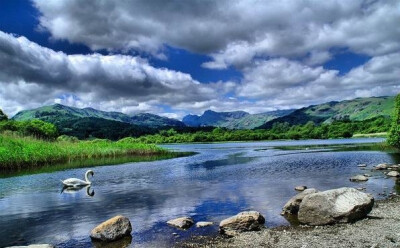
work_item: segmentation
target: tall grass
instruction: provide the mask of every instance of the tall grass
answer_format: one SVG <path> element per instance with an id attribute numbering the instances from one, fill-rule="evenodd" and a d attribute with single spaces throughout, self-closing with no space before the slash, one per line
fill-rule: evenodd
<path id="1" fill-rule="evenodd" d="M 128 155 L 140 155 L 147 156 L 160 154 L 166 154 L 171 153 L 165 149 L 152 144 L 143 144 L 135 142 L 132 138 L 127 138 L 114 142 L 108 140 L 76 141 L 48 141 L 36 139 L 32 137 L 24 137 L 10 133 L 7 134 L 0 134 L 0 169 L 7 170 L 19 169 L 27 167 L 37 166 L 54 163 L 67 162 L 75 160 L 97 158 L 114 157 Z"/>

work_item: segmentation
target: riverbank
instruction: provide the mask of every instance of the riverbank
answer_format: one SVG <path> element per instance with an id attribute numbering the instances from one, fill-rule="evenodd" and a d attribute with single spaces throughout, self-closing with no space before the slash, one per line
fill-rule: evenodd
<path id="1" fill-rule="evenodd" d="M 293 247 L 389 247 L 399 247 L 400 243 L 400 235 L 398 231 L 400 228 L 400 196 L 393 196 L 388 199 L 377 201 L 367 218 L 351 224 L 339 224 L 328 226 L 319 226 L 315 227 L 305 226 L 287 226 L 272 228 L 267 228 L 261 231 L 244 233 L 232 238 L 225 238 L 221 236 L 211 237 L 195 237 L 182 243 L 177 244 L 176 247 L 218 247 L 222 248 L 233 247 Z"/>
<path id="2" fill-rule="evenodd" d="M 108 158 L 126 156 L 141 156 L 164 155 L 173 155 L 174 153 L 166 149 L 153 144 L 144 144 L 135 142 L 132 138 L 126 138 L 115 142 L 107 140 L 99 139 L 88 141 L 69 140 L 55 141 L 50 141 L 42 140 L 31 137 L 24 137 L 13 134 L 0 134 L 0 170 L 7 171 L 14 170 L 18 170 L 26 168 L 39 167 L 46 165 L 59 163 L 72 162 L 76 160 L 100 158 Z"/>

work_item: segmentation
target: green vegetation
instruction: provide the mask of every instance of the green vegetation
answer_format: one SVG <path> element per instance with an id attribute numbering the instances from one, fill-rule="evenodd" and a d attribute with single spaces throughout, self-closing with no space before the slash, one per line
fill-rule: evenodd
<path id="1" fill-rule="evenodd" d="M 42 139 L 46 139 L 50 140 L 54 139 L 58 136 L 58 132 L 56 127 L 52 124 L 40 120 L 24 121 L 19 122 L 10 120 L 8 121 L 0 121 L 0 134 L 6 131 L 15 132 L 21 136 L 32 136 L 36 138 Z"/>
<path id="2" fill-rule="evenodd" d="M 171 153 L 167 150 L 154 145 L 137 143 L 133 138 L 126 138 L 115 142 L 107 140 L 98 139 L 87 141 L 66 140 L 66 137 L 59 139 L 62 141 L 54 141 L 42 140 L 31 137 L 23 137 L 15 133 L 4 133 L 0 135 L 0 169 L 5 170 L 15 170 L 21 168 L 64 162 L 68 162 L 76 160 L 85 159 L 111 157 L 115 157 L 127 155 L 136 155 L 145 156 Z"/>
<path id="3" fill-rule="evenodd" d="M 216 128 L 211 131 L 200 131 L 188 133 L 177 132 L 173 129 L 160 131 L 159 134 L 142 136 L 134 140 L 145 143 L 175 143 L 200 142 L 242 141 L 270 140 L 283 139 L 318 139 L 341 138 L 347 138 L 351 137 L 355 134 L 363 134 L 385 132 L 389 130 L 390 126 L 390 119 L 381 116 L 367 120 L 361 121 L 335 121 L 330 124 L 315 125 L 312 121 L 302 125 L 296 125 L 292 126 L 288 123 L 275 123 L 272 128 L 267 130 L 260 129 L 254 130 L 231 130 L 224 128 Z"/>
<path id="4" fill-rule="evenodd" d="M 394 97 L 381 97 L 359 98 L 351 100 L 339 102 L 332 102 L 311 106 L 297 110 L 287 115 L 275 119 L 264 124 L 259 128 L 266 129 L 270 129 L 276 123 L 283 123 L 287 122 L 291 125 L 303 125 L 311 121 L 318 125 L 321 124 L 328 124 L 337 121 L 361 121 L 381 116 L 388 118 L 390 118 L 394 108 Z"/>
<path id="5" fill-rule="evenodd" d="M 400 94 L 398 94 L 395 99 L 395 106 L 394 113 L 392 119 L 392 126 L 391 126 L 388 138 L 388 143 L 393 146 L 399 148 L 400 148 Z"/>

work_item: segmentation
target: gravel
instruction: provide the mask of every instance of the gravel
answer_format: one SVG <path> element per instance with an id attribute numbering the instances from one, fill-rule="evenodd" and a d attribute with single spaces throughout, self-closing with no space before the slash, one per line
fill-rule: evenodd
<path id="1" fill-rule="evenodd" d="M 181 243 L 177 243 L 175 247 L 275 247 L 294 247 L 304 248 L 309 247 L 400 247 L 400 197 L 394 196 L 389 199 L 376 202 L 373 209 L 370 213 L 367 218 L 351 224 L 339 224 L 328 226 L 318 226 L 314 227 L 306 226 L 290 226 L 271 228 L 267 228 L 258 232 L 250 232 L 244 233 L 232 238 L 226 238 L 220 235 L 212 237 L 194 237 Z"/>

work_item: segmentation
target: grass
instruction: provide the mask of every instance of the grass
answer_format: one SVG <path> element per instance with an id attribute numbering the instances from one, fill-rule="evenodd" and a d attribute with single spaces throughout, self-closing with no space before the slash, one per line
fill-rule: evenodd
<path id="1" fill-rule="evenodd" d="M 380 132 L 378 133 L 361 134 L 355 134 L 351 137 L 356 138 L 360 138 L 367 137 L 365 138 L 376 137 L 381 137 L 386 138 L 387 136 L 387 132 Z"/>
<path id="2" fill-rule="evenodd" d="M 143 144 L 135 142 L 132 138 L 126 138 L 116 142 L 98 139 L 89 141 L 48 141 L 36 139 L 32 137 L 24 137 L 14 134 L 0 134 L 0 170 L 18 170 L 22 168 L 37 167 L 50 164 L 70 162 L 78 160 L 101 158 L 108 158 L 124 156 L 145 156 L 173 154 L 168 150 L 152 144 Z"/>

